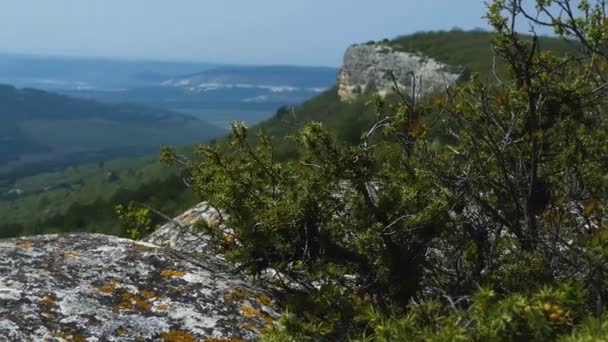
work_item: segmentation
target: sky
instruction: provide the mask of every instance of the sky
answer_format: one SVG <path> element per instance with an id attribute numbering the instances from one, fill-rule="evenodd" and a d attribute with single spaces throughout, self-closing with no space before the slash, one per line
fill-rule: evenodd
<path id="1" fill-rule="evenodd" d="M 487 26 L 482 18 L 484 10 L 483 0 L 43 0 L 2 0 L 0 7 L 0 51 L 4 52 L 49 55 L 108 57 L 117 58 L 165 60 L 181 60 L 235 64 L 273 64 L 337 66 L 341 63 L 344 50 L 353 43 L 390 38 L 419 31 L 450 29 L 454 27 L 469 29 Z"/>

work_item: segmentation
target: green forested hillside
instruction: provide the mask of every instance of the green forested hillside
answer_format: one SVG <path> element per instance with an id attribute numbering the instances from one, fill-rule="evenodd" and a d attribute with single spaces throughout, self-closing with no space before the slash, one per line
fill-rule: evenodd
<path id="1" fill-rule="evenodd" d="M 118 233 L 113 212 L 113 203 L 123 197 L 142 196 L 138 189 L 146 184 L 160 184 L 175 174 L 157 164 L 158 159 L 155 155 L 163 144 L 184 145 L 199 141 L 204 142 L 223 134 L 225 130 L 190 116 L 131 104 L 108 105 L 89 100 L 78 99 L 33 89 L 18 89 L 12 86 L 0 85 L 0 218 L 0 235 L 7 236 L 24 233 L 64 230 L 93 230 Z M 168 191 L 163 191 L 161 196 L 174 197 L 175 204 L 185 203 L 179 195 L 174 196 Z M 174 204 L 166 202 L 158 205 L 173 214 L 171 208 Z M 70 215 L 82 218 L 78 226 L 69 220 Z M 81 212 L 90 207 L 89 214 L 83 215 L 72 209 L 76 204 Z M 144 153 L 153 153 L 147 157 L 128 157 Z M 122 191 L 121 197 L 112 197 L 118 191 Z M 180 190 L 180 182 L 176 182 L 175 190 Z M 63 217 L 66 225 L 60 224 Z"/>
<path id="2" fill-rule="evenodd" d="M 157 161 L 157 156 L 142 158 L 120 159 L 105 162 L 103 169 L 96 163 L 88 164 L 30 177 L 10 180 L 9 184 L 0 184 L 5 196 L 0 196 L 0 213 L 4 218 L 4 224 L 20 223 L 30 227 L 25 230 L 43 231 L 48 228 L 43 222 L 53 220 L 52 230 L 61 229 L 60 218 L 70 222 L 69 215 L 79 215 L 74 211 L 66 215 L 72 203 L 91 204 L 98 200 L 111 200 L 114 193 L 120 189 L 128 189 L 136 191 L 140 184 L 152 184 L 172 176 L 169 170 L 160 166 Z M 340 102 L 335 87 L 292 109 L 282 108 L 272 118 L 253 127 L 252 133 L 261 128 L 277 140 L 275 155 L 283 159 L 294 158 L 296 151 L 294 143 L 282 138 L 294 133 L 305 124 L 311 121 L 317 121 L 343 141 L 354 143 L 358 141 L 363 130 L 369 128 L 375 119 L 374 107 L 365 104 L 371 99 L 371 93 L 350 103 Z M 491 33 L 483 32 L 443 31 L 421 33 L 400 37 L 389 43 L 395 47 L 403 50 L 420 52 L 448 64 L 463 67 L 472 71 L 486 73 L 492 62 L 491 43 Z M 166 202 L 169 208 L 181 200 L 176 194 L 160 192 L 154 195 L 161 210 Z M 110 232 L 117 224 L 116 218 L 108 211 L 104 212 L 111 216 L 105 225 L 93 223 L 99 218 L 83 218 L 85 227 L 95 226 L 102 231 L 106 226 Z M 542 38 L 542 45 L 562 52 L 567 50 L 573 45 L 560 39 Z M 25 196 L 7 198 L 6 191 L 14 187 L 24 190 Z M 117 174 L 119 180 L 107 181 L 108 171 Z M 183 193 L 189 192 L 179 181 L 175 186 Z M 43 147 L 33 142 L 28 146 L 32 150 Z M 125 194 L 125 198 L 115 199 L 127 203 L 130 197 Z M 47 131 L 48 136 L 58 135 L 57 131 Z M 195 132 L 197 127 L 187 126 L 188 131 Z M 72 223 L 63 229 L 76 229 Z M 201 137 L 200 142 L 205 143 L 205 139 Z M 179 125 L 177 132 L 184 127 Z M 41 222 L 35 223 L 38 216 Z M 68 135 L 77 133 L 72 130 Z"/>
<path id="3" fill-rule="evenodd" d="M 80 162 L 153 151 L 163 144 L 183 145 L 197 141 L 203 141 L 222 134 L 224 130 L 187 115 L 130 104 L 106 105 L 94 101 L 72 98 L 34 89 L 18 89 L 11 86 L 1 85 L 0 90 L 0 175 L 4 176 L 17 172 L 21 174 L 51 167 L 56 165 L 75 164 Z"/>
<path id="4" fill-rule="evenodd" d="M 281 140 L 285 136 L 292 134 L 302 125 L 311 121 L 319 121 L 340 140 L 350 142 L 356 142 L 365 128 L 370 128 L 375 118 L 374 108 L 365 104 L 371 99 L 372 94 L 365 95 L 353 102 L 341 102 L 337 94 L 337 88 L 332 88 L 319 96 L 306 102 L 292 110 L 282 110 L 272 118 L 254 127 L 254 130 L 260 128 L 264 130 L 271 136 Z M 415 52 L 462 70 L 465 76 L 476 72 L 483 78 L 493 77 L 492 68 L 493 62 L 492 33 L 483 31 L 469 31 L 453 30 L 450 31 L 423 32 L 402 36 L 389 41 L 378 42 L 382 44 L 387 44 L 400 51 Z M 575 43 L 560 38 L 540 37 L 539 42 L 540 49 L 553 51 L 561 55 L 574 51 L 577 47 Z M 282 142 L 276 147 L 279 157 L 291 157 L 295 152 L 294 145 L 288 141 Z M 498 74 L 504 73 L 502 60 L 498 57 L 496 70 Z M 388 101 L 396 100 L 389 97 Z"/>
<path id="5" fill-rule="evenodd" d="M 450 31 L 422 32 L 398 37 L 387 44 L 400 51 L 417 52 L 451 66 L 457 66 L 462 67 L 469 72 L 474 72 L 487 77 L 492 75 L 494 56 L 492 46 L 493 34 L 485 31 L 471 31 L 454 30 Z M 550 50 L 561 55 L 577 49 L 577 43 L 560 38 L 544 37 L 539 37 L 539 46 L 541 50 Z M 503 59 L 497 58 L 496 60 L 498 71 L 502 72 Z"/>

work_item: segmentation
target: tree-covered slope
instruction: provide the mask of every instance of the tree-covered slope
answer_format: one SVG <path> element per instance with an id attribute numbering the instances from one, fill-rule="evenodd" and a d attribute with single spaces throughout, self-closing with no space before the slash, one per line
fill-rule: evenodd
<path id="1" fill-rule="evenodd" d="M 416 52 L 452 66 L 459 66 L 470 72 L 474 72 L 487 77 L 492 74 L 493 64 L 495 60 L 492 48 L 493 34 L 485 31 L 473 31 L 453 30 L 448 31 L 422 32 L 398 37 L 387 43 L 392 47 L 401 51 Z M 557 38 L 547 37 L 538 37 L 538 43 L 541 50 L 549 50 L 560 54 L 564 54 L 576 48 L 576 43 Z M 497 57 L 496 62 L 499 69 L 503 61 Z"/>
<path id="2" fill-rule="evenodd" d="M 0 214 L 7 219 L 5 223 L 17 222 L 26 226 L 25 232 L 36 226 L 36 231 L 41 232 L 48 228 L 54 230 L 60 229 L 63 218 L 71 230 L 78 230 L 67 222 L 73 222 L 78 213 L 74 209 L 68 213 L 71 203 L 81 203 L 95 208 L 96 199 L 103 200 L 105 208 L 112 208 L 112 201 L 126 203 L 131 199 L 128 195 L 120 200 L 112 195 L 119 189 L 130 189 L 135 193 L 139 187 L 151 187 L 169 176 L 169 172 L 157 164 L 156 157 L 106 161 L 104 167 L 99 168 L 96 163 L 26 178 L 19 178 L 16 182 L 0 183 L 0 190 L 7 191 L 12 188 L 18 188 L 24 191 L 24 195 L 12 200 L 0 199 Z M 293 158 L 296 152 L 295 144 L 283 138 L 294 133 L 310 121 L 317 121 L 343 141 L 356 142 L 363 131 L 370 128 L 375 119 L 375 109 L 365 104 L 371 99 L 372 94 L 365 95 L 352 102 L 341 102 L 335 86 L 316 97 L 293 108 L 282 108 L 272 118 L 253 127 L 252 133 L 261 128 L 275 138 L 275 155 L 281 159 Z M 491 34 L 486 32 L 449 31 L 418 33 L 398 38 L 390 42 L 395 48 L 422 53 L 450 65 L 456 65 L 478 72 L 490 73 L 492 63 Z M 161 210 L 165 208 L 164 203 L 170 204 L 181 200 L 173 193 L 159 192 L 155 194 L 154 205 Z M 565 52 L 571 44 L 558 39 L 542 38 L 542 46 Z M 90 219 L 81 227 L 111 227 L 117 222 L 111 210 L 105 209 L 102 211 L 113 217 L 100 226 L 100 218 Z M 119 180 L 111 182 L 104 176 L 109 172 L 118 175 Z M 35 223 L 30 213 L 35 211 L 43 222 Z M 179 181 L 172 184 L 183 192 L 189 192 Z M 45 148 L 32 142 L 29 149 Z M 185 130 L 184 125 L 176 125 L 175 130 Z M 204 138 L 191 140 L 206 144 Z M 52 227 L 45 227 L 45 223 L 52 220 Z M 139 201 L 146 202 L 146 197 L 139 197 Z M 191 197 L 184 205 L 193 203 Z"/>
<path id="3" fill-rule="evenodd" d="M 362 131 L 366 128 L 370 128 L 375 118 L 374 109 L 367 105 L 373 94 L 366 94 L 351 102 L 341 102 L 335 87 L 291 110 L 287 109 L 281 110 L 272 118 L 256 126 L 254 130 L 259 128 L 264 130 L 271 136 L 280 140 L 284 137 L 294 133 L 302 125 L 311 121 L 321 122 L 325 127 L 343 141 L 354 142 L 359 140 Z M 483 78 L 494 77 L 493 69 L 494 57 L 492 46 L 493 34 L 485 31 L 471 31 L 453 30 L 446 31 L 422 32 L 398 37 L 392 40 L 387 40 L 380 42 L 370 42 L 366 44 L 377 44 L 388 45 L 398 51 L 417 53 L 463 71 L 463 80 L 472 73 L 477 73 Z M 539 37 L 539 45 L 541 50 L 550 50 L 563 55 L 576 48 L 576 44 L 563 39 L 548 37 Z M 280 157 L 291 157 L 295 152 L 294 145 L 289 142 L 281 142 L 277 147 L 277 152 Z M 496 74 L 504 73 L 501 60 L 496 59 Z"/>
<path id="4" fill-rule="evenodd" d="M 222 129 L 187 115 L 135 105 L 126 104 L 108 105 L 89 100 L 77 99 L 33 89 L 18 89 L 11 86 L 1 85 L 0 93 L 0 174 L 4 175 L 25 167 L 41 167 L 60 164 L 73 164 L 84 161 L 153 151 L 163 144 L 183 145 L 199 141 L 204 141 L 223 133 Z"/>

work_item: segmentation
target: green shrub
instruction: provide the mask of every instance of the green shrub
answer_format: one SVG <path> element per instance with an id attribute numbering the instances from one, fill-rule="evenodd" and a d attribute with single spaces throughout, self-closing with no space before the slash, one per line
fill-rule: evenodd
<path id="1" fill-rule="evenodd" d="M 581 51 L 574 57 L 542 49 L 542 39 L 516 34 L 512 20 L 529 16 L 521 2 L 491 1 L 486 18 L 494 28 L 494 51 L 505 67 L 498 82 L 489 82 L 477 74 L 429 102 L 401 92 L 392 98 L 369 97 L 364 99 L 376 116 L 364 132 L 354 130 L 361 123 L 345 122 L 336 135 L 319 122 L 307 123 L 284 143 L 275 141 L 263 128 L 253 139 L 245 125 L 234 123 L 230 139 L 221 146 L 199 146 L 190 161 L 168 149 L 162 152 L 165 162 L 184 165 L 196 194 L 227 214 L 224 223 L 233 230 L 229 244 L 221 233 L 213 236 L 229 260 L 240 263 L 239 269 L 257 276 L 271 270 L 276 275 L 267 281 L 283 291 L 288 313 L 265 338 L 269 340 L 312 340 L 529 341 L 576 337 L 591 339 L 602 334 L 592 330 L 605 324 L 599 318 L 605 309 L 607 277 L 604 267 L 608 253 L 605 208 L 608 204 L 608 123 L 606 119 L 608 64 L 606 21 L 601 0 L 588 9 L 588 16 L 574 21 L 552 23 L 560 35 L 579 38 Z M 278 157 L 286 143 L 295 158 L 282 162 Z M 550 12 L 550 4 L 539 0 L 536 5 Z M 515 7 L 514 16 L 503 16 Z"/>

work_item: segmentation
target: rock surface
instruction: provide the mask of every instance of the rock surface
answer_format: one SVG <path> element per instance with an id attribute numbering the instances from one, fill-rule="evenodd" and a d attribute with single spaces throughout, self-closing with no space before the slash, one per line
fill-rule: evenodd
<path id="1" fill-rule="evenodd" d="M 215 341 L 225 339 L 234 341 L 254 339 L 278 317 L 278 310 L 271 293 L 253 284 L 251 280 L 231 273 L 231 266 L 212 255 L 199 254 L 193 255 L 143 242 L 96 234 L 66 234 L 0 240 L 0 341 Z"/>
<path id="2" fill-rule="evenodd" d="M 459 78 L 459 73 L 449 71 L 454 68 L 438 62 L 432 59 L 417 55 L 413 53 L 397 51 L 387 45 L 381 44 L 366 44 L 364 45 L 354 45 L 348 48 L 345 54 L 343 65 L 338 75 L 338 94 L 343 101 L 350 101 L 355 99 L 360 95 L 372 91 L 377 92 L 383 96 L 392 92 L 394 83 L 389 76 L 389 72 L 393 73 L 400 89 L 411 95 L 412 73 L 417 77 L 417 87 L 416 96 L 420 96 L 436 90 L 440 90 L 453 83 Z"/>
<path id="3" fill-rule="evenodd" d="M 226 227 L 220 223 L 220 214 L 214 209 L 209 206 L 207 202 L 202 202 L 170 221 L 160 227 L 142 241 L 184 252 L 211 255 L 222 260 L 222 257 L 214 252 L 210 245 L 210 238 L 196 229 L 194 225 L 203 219 L 208 225 L 213 226 L 222 230 L 226 230 Z"/>

